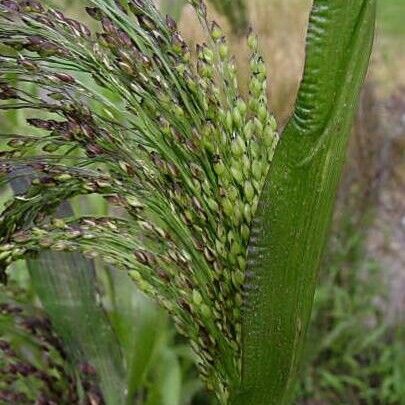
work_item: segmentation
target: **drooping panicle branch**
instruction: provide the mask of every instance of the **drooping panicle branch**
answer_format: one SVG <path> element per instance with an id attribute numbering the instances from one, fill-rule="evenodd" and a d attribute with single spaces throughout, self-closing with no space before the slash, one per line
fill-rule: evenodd
<path id="1" fill-rule="evenodd" d="M 247 249 L 251 224 L 277 140 L 276 124 L 267 106 L 265 66 L 258 52 L 257 38 L 249 32 L 248 44 L 252 52 L 249 97 L 245 100 L 238 88 L 235 66 L 220 26 L 208 20 L 204 3 L 196 2 L 195 8 L 207 35 L 207 42 L 191 50 L 172 19 L 161 16 L 150 0 L 131 0 L 127 6 L 112 0 L 93 0 L 93 5 L 85 10 L 96 21 L 94 31 L 54 9 L 46 8 L 36 1 L 1 0 L 0 5 L 0 40 L 8 49 L 0 58 L 0 111 L 23 110 L 28 122 L 17 134 L 4 133 L 0 135 L 6 143 L 0 159 L 0 170 L 8 178 L 30 173 L 31 184 L 25 193 L 14 197 L 6 206 L 0 218 L 0 264 L 4 268 L 17 259 L 44 249 L 60 251 L 79 251 L 91 256 L 98 255 L 104 260 L 127 271 L 142 290 L 151 295 L 171 313 L 179 330 L 190 339 L 199 359 L 199 369 L 207 384 L 225 403 L 230 389 L 240 380 L 241 340 L 240 312 L 243 301 Z M 67 218 L 66 222 L 52 219 L 54 211 L 60 203 L 76 195 L 99 194 L 120 208 L 115 218 Z"/>

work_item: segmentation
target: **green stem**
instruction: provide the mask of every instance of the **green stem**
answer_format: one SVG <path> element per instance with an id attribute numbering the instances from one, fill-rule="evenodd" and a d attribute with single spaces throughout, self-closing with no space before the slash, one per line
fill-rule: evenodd
<path id="1" fill-rule="evenodd" d="M 243 342 L 242 385 L 233 393 L 232 404 L 278 405 L 288 403 L 294 387 L 296 373 L 311 312 L 319 265 L 328 230 L 337 188 L 345 157 L 347 143 L 360 89 L 366 73 L 373 39 L 376 0 L 315 0 L 313 6 L 308 29 L 306 67 L 294 114 L 286 128 L 277 149 L 253 225 L 248 264 L 247 298 L 243 316 Z"/>

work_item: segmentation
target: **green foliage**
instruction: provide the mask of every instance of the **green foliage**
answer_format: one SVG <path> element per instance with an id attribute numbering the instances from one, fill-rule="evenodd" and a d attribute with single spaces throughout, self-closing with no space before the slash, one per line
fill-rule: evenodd
<path id="1" fill-rule="evenodd" d="M 93 368 L 98 376 L 103 396 L 108 403 L 124 403 L 126 385 L 123 362 L 117 340 L 102 308 L 97 304 L 96 295 L 94 269 L 87 260 L 77 254 L 62 254 L 54 255 L 50 251 L 42 254 L 35 260 L 29 260 L 28 265 L 31 274 L 32 284 L 47 312 L 51 317 L 55 329 L 64 342 L 70 359 L 73 360 L 73 365 L 77 368 L 84 357 Z"/>
<path id="2" fill-rule="evenodd" d="M 318 270 L 328 229 L 337 187 L 341 172 L 358 96 L 368 65 L 374 31 L 375 11 L 375 0 L 332 1 L 320 0 L 314 2 L 307 37 L 306 66 L 294 113 L 282 136 L 274 157 L 252 228 L 252 235 L 249 246 L 248 269 L 251 273 L 250 288 L 252 292 L 248 295 L 243 317 L 242 333 L 243 337 L 242 386 L 235 402 L 242 404 L 251 401 L 258 404 L 283 404 L 290 400 L 311 312 Z"/>
<path id="3" fill-rule="evenodd" d="M 399 0 L 383 0 L 378 3 L 379 22 L 379 26 L 385 34 L 389 34 L 395 36 L 403 36 L 405 32 L 404 29 L 403 19 L 402 17 L 405 12 L 405 5 L 403 1 Z"/>
<path id="4" fill-rule="evenodd" d="M 113 0 L 93 0 L 94 7 L 87 7 L 88 14 L 98 22 L 96 34 L 83 24 L 35 2 L 0 1 L 0 40 L 9 48 L 0 59 L 0 110 L 26 110 L 27 124 L 21 134 L 3 133 L 2 138 L 7 141 L 0 167 L 8 179 L 30 176 L 30 186 L 7 203 L 0 219 L 0 263 L 4 281 L 7 275 L 5 269 L 14 261 L 47 250 L 85 255 L 126 271 L 139 288 L 169 311 L 179 332 L 191 341 L 201 377 L 222 403 L 285 403 L 291 393 L 313 297 L 315 275 L 325 236 L 357 94 L 367 66 L 373 26 L 374 1 L 315 2 L 309 32 L 307 67 L 295 115 L 287 128 L 266 185 L 265 181 L 278 139 L 275 120 L 267 109 L 265 66 L 258 52 L 257 38 L 249 33 L 248 44 L 251 50 L 249 96 L 244 99 L 239 92 L 235 68 L 220 26 L 207 20 L 205 5 L 199 0 L 190 0 L 208 37 L 208 43 L 197 47 L 195 58 L 181 36 L 173 19 L 164 19 L 149 0 L 132 0 L 127 6 Z M 167 399 L 166 387 L 174 387 L 169 402 L 182 398 L 180 360 L 169 351 L 161 351 L 163 361 L 153 369 L 158 379 L 168 378 L 161 385 L 149 386 L 146 402 L 153 404 Z M 114 208 L 112 215 L 54 217 L 59 204 L 74 197 L 95 194 L 105 198 Z M 137 378 L 128 391 L 138 399 L 148 363 L 153 361 L 152 348 L 136 355 L 129 349 L 123 356 Z M 123 328 L 130 318 L 111 313 L 111 321 L 120 332 L 120 346 L 129 348 L 131 331 Z M 58 313 L 58 301 L 49 294 L 51 312 Z M 56 293 L 60 279 L 46 284 Z M 65 289 L 61 284 L 61 292 L 80 292 L 79 286 Z M 91 346 L 97 351 L 97 340 L 85 338 Z M 72 276 L 72 263 L 61 273 Z M 106 395 L 107 402 L 118 402 L 113 396 Z M 329 61 L 339 61 L 331 68 Z"/>
<path id="5" fill-rule="evenodd" d="M 386 286 L 382 278 L 383 274 L 378 264 L 368 258 L 363 245 L 364 233 L 347 217 L 341 231 L 331 244 L 328 257 L 323 267 L 320 284 L 315 296 L 314 309 L 305 352 L 305 366 L 301 373 L 300 384 L 296 396 L 298 403 L 316 399 L 332 404 L 348 403 L 353 404 L 400 404 L 405 396 L 403 382 L 405 378 L 403 366 L 405 355 L 402 345 L 405 330 L 385 318 L 383 302 L 386 291 Z"/>
<path id="6" fill-rule="evenodd" d="M 22 257 L 45 249 L 82 253 L 91 258 L 100 257 L 107 263 L 126 270 L 141 290 L 153 297 L 170 312 L 179 331 L 190 339 L 204 380 L 225 402 L 231 386 L 237 385 L 240 377 L 240 312 L 250 226 L 277 139 L 276 124 L 267 107 L 265 66 L 257 51 L 257 40 L 252 33 L 247 40 L 252 51 L 251 64 L 250 97 L 244 101 L 239 92 L 235 71 L 225 39 L 218 25 L 207 21 L 205 5 L 196 1 L 194 6 L 209 39 L 208 45 L 198 46 L 195 61 L 171 18 L 163 19 L 150 1 L 133 1 L 125 8 L 111 1 L 94 1 L 97 6 L 86 10 L 100 24 L 101 30 L 96 36 L 84 25 L 36 2 L 22 3 L 2 1 L 1 40 L 12 49 L 1 58 L 1 110 L 27 110 L 29 117 L 23 134 L 3 133 L 9 147 L 3 152 L 2 169 L 11 178 L 32 175 L 31 185 L 7 204 L 1 222 L 2 251 L 0 257 L 4 267 Z M 117 207 L 117 216 L 55 218 L 55 210 L 65 199 L 97 193 Z M 18 84 L 6 79 L 11 72 Z M 55 298 L 50 297 L 53 306 L 58 305 Z M 36 84 L 34 90 L 24 83 Z M 53 280 L 54 287 L 63 280 Z"/>

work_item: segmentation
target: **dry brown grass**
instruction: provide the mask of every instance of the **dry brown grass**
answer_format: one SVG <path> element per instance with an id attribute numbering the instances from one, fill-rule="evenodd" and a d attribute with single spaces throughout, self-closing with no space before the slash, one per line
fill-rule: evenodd
<path id="1" fill-rule="evenodd" d="M 381 97 L 386 97 L 394 93 L 397 88 L 405 86 L 405 42 L 403 38 L 393 40 L 391 37 L 385 36 L 383 32 L 377 29 L 374 48 L 372 57 L 372 61 L 369 72 L 369 79 L 377 83 L 378 85 L 378 95 Z"/>

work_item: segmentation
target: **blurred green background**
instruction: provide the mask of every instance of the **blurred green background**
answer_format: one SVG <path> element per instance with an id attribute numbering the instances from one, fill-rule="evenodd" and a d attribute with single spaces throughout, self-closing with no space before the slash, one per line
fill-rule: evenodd
<path id="1" fill-rule="evenodd" d="M 321 271 L 304 363 L 296 390 L 295 404 L 321 405 L 336 404 L 405 404 L 405 187 L 405 0 L 380 0 L 375 45 L 371 64 L 354 127 L 345 173 L 339 194 L 333 227 Z M 120 365 L 115 370 L 130 393 L 131 403 L 176 405 L 215 403 L 199 382 L 193 363 L 194 359 L 184 340 L 177 335 L 168 317 L 136 290 L 125 275 L 96 260 L 94 264 L 95 271 L 87 281 L 97 288 L 88 296 L 86 305 L 75 309 L 71 303 L 60 308 L 61 326 L 55 325 L 68 350 L 80 340 L 81 349 L 70 372 L 83 382 L 87 380 L 74 370 L 89 361 L 88 355 L 101 367 L 111 361 L 125 363 L 123 377 Z M 303 66 L 306 23 L 310 4 L 309 0 L 247 0 L 246 14 L 239 21 L 241 9 L 209 7 L 210 14 L 227 29 L 239 68 L 242 88 L 247 61 L 247 51 L 241 25 L 245 18 L 259 34 L 260 42 L 270 73 L 270 98 L 273 109 L 281 124 L 285 123 L 292 109 Z M 36 294 L 47 285 L 33 285 L 24 263 L 18 263 L 12 274 L 9 286 L 0 288 L 0 339 L 11 342 L 20 359 L 46 370 L 50 367 L 43 359 L 37 335 L 25 327 L 9 308 L 19 308 L 31 320 L 33 316 L 46 317 Z M 161 0 L 160 7 L 177 17 L 185 37 L 191 43 L 203 41 L 202 34 L 190 9 L 182 0 Z M 0 391 L 4 392 L 11 384 L 30 398 L 34 404 L 42 385 L 31 378 L 19 378 L 11 383 L 5 377 L 5 370 L 14 360 L 0 351 Z M 104 212 L 110 208 L 97 199 L 79 198 L 71 202 L 76 215 Z M 0 114 L 0 130 L 17 133 L 23 119 L 22 115 Z M 84 0 L 58 1 L 52 3 L 80 19 Z M 64 322 L 73 323 L 79 337 L 72 337 L 60 332 Z M 97 348 L 109 346 L 111 338 L 120 348 L 120 354 L 102 353 Z M 81 401 L 91 403 L 90 389 L 85 388 Z M 5 201 L 12 191 L 2 189 L 1 200 Z M 74 288 L 73 284 L 59 286 L 62 297 L 67 288 Z M 61 396 L 58 403 L 72 403 L 72 398 Z M 92 385 L 108 380 L 110 370 Z M 108 322 L 109 328 L 98 333 L 98 326 Z M 86 335 L 85 327 L 90 325 L 97 331 Z M 65 362 L 56 354 L 52 354 L 57 362 Z M 0 395 L 0 403 L 12 403 Z M 233 30 L 229 21 L 239 25 Z M 63 376 L 57 373 L 57 378 L 63 382 Z"/>

